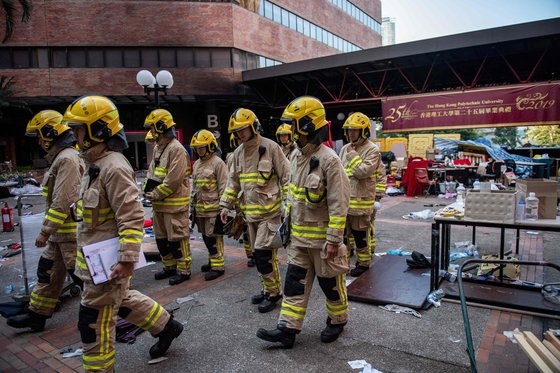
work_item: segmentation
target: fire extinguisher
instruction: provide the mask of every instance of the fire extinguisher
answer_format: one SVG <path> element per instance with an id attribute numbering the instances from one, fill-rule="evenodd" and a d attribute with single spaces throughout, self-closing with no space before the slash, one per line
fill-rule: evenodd
<path id="1" fill-rule="evenodd" d="M 3 228 L 3 232 L 10 232 L 14 231 L 13 212 L 13 208 L 8 205 L 6 201 L 5 204 L 3 208 L 1 209 L 2 217 Z"/>

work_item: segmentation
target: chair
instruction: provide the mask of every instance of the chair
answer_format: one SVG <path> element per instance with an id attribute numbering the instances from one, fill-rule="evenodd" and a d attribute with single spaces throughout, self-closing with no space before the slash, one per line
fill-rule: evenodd
<path id="1" fill-rule="evenodd" d="M 426 198 L 430 193 L 430 189 L 433 185 L 434 187 L 434 193 L 435 191 L 436 185 L 436 181 L 434 180 L 429 179 L 428 172 L 429 171 L 425 168 L 416 168 L 415 171 L 415 175 L 417 183 L 422 185 L 423 187 L 427 185 L 429 187 L 425 190 L 424 194 Z"/>

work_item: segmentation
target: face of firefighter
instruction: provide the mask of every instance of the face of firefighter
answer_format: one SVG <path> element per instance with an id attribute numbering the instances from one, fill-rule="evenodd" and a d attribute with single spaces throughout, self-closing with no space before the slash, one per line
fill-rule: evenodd
<path id="1" fill-rule="evenodd" d="M 202 158 L 207 153 L 207 149 L 206 146 L 202 146 L 204 147 L 196 147 L 195 149 L 198 156 Z"/>
<path id="2" fill-rule="evenodd" d="M 353 142 L 353 143 L 359 140 L 360 136 L 360 129 L 347 129 L 348 133 L 348 136 L 351 142 Z"/>
<path id="3" fill-rule="evenodd" d="M 246 142 L 252 138 L 253 134 L 252 130 L 250 126 L 248 126 L 236 132 L 235 133 L 240 143 Z"/>
<path id="4" fill-rule="evenodd" d="M 80 150 L 84 148 L 84 140 L 86 132 L 85 127 L 83 126 L 79 126 L 77 127 L 72 127 L 72 130 L 77 141 L 77 144 Z"/>
<path id="5" fill-rule="evenodd" d="M 44 141 L 42 140 L 40 136 L 37 137 L 39 146 L 41 146 L 41 147 L 44 151 L 48 151 L 47 146 L 46 146 Z"/>
<path id="6" fill-rule="evenodd" d="M 288 145 L 289 143 L 289 134 L 281 134 L 278 136 L 281 144 L 284 145 Z"/>
<path id="7" fill-rule="evenodd" d="M 300 149 L 306 146 L 308 142 L 308 140 L 307 135 L 299 134 L 299 135 L 296 141 L 297 144 Z"/>

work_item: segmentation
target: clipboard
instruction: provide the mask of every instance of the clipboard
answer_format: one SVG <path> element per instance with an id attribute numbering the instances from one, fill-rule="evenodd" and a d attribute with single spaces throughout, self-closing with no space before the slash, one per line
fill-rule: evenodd
<path id="1" fill-rule="evenodd" d="M 118 263 L 119 242 L 119 238 L 116 237 L 111 239 L 84 246 L 82 249 L 83 255 L 91 277 L 94 284 L 97 285 L 110 281 L 109 277 L 114 267 Z M 140 251 L 139 260 L 134 266 L 134 270 L 147 266 L 147 263 L 143 251 Z"/>
<path id="2" fill-rule="evenodd" d="M 160 185 L 162 183 L 159 181 L 154 179 L 148 178 L 145 183 L 144 188 L 144 192 L 147 193 L 153 191 L 156 187 Z"/>

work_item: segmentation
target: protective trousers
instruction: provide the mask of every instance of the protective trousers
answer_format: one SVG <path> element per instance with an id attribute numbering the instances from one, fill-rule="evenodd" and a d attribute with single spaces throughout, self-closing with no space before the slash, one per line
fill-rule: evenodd
<path id="1" fill-rule="evenodd" d="M 374 210 L 372 217 L 371 224 L 371 228 L 369 234 L 369 242 L 370 250 L 372 255 L 372 257 L 375 252 L 376 245 L 375 226 L 375 221 L 376 211 Z"/>
<path id="2" fill-rule="evenodd" d="M 247 222 L 247 226 L 250 240 L 254 249 L 253 253 L 257 269 L 259 273 L 263 287 L 263 293 L 269 297 L 276 297 L 282 294 L 280 275 L 278 266 L 277 249 L 271 247 L 272 241 L 276 232 L 280 225 L 280 216 L 268 220 L 257 222 Z"/>
<path id="3" fill-rule="evenodd" d="M 190 236 L 188 215 L 184 212 L 174 213 L 164 213 L 153 211 L 153 223 L 156 242 L 164 267 L 169 270 L 177 270 L 178 274 L 186 275 L 190 274 L 191 261 L 190 244 L 189 238 Z"/>
<path id="4" fill-rule="evenodd" d="M 356 265 L 366 267 L 370 266 L 372 258 L 372 250 L 371 245 L 372 241 L 371 237 L 372 225 L 372 221 L 370 216 L 348 216 L 347 220 L 346 233 L 349 243 L 355 245 L 355 248 L 357 259 Z"/>
<path id="5" fill-rule="evenodd" d="M 250 241 L 247 226 L 245 223 L 242 239 L 243 241 L 243 245 L 247 258 L 248 259 L 253 259 L 254 257 Z"/>
<path id="6" fill-rule="evenodd" d="M 129 290 L 130 279 L 120 279 L 95 286 L 91 281 L 84 281 L 85 285 L 80 308 L 78 325 L 84 350 L 83 361 L 83 370 L 90 372 L 113 372 L 115 356 L 116 321 L 118 316 L 155 335 L 161 333 L 170 318 L 170 314 L 159 304 L 147 296 L 135 290 Z"/>
<path id="7" fill-rule="evenodd" d="M 284 296 L 278 324 L 291 329 L 301 330 L 306 312 L 312 286 L 316 275 L 321 288 L 326 297 L 326 307 L 328 316 L 332 325 L 345 325 L 348 318 L 348 304 L 344 272 L 334 277 L 322 277 L 325 273 L 325 259 L 321 259 L 321 249 L 294 247 L 289 247 L 288 252 L 288 266 L 284 288 Z"/>
<path id="8" fill-rule="evenodd" d="M 209 254 L 208 261 L 212 270 L 221 271 L 225 271 L 225 265 L 223 239 L 223 235 L 215 235 L 214 232 L 216 217 L 197 217 L 196 222 L 199 232 L 201 233 Z"/>
<path id="9" fill-rule="evenodd" d="M 39 260 L 37 271 L 37 284 L 34 288 L 30 298 L 29 310 L 35 313 L 47 317 L 51 317 L 57 304 L 63 288 L 66 275 L 69 274 L 74 282 L 81 287 L 84 283 L 74 273 L 77 251 L 77 245 L 75 241 L 65 242 L 53 242 L 48 239 L 47 244 Z"/>

